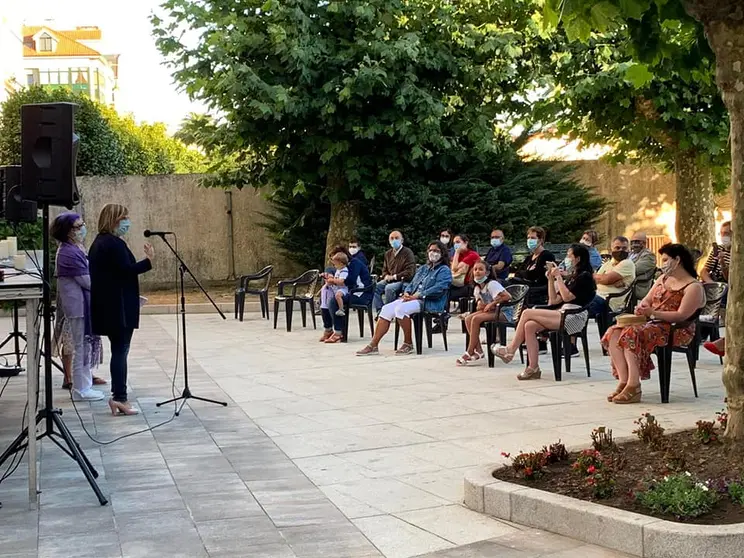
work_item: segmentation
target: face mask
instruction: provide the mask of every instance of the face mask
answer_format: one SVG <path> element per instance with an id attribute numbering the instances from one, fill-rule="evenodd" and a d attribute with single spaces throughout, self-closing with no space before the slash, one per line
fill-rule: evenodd
<path id="1" fill-rule="evenodd" d="M 725 247 L 727 247 L 731 245 L 732 241 L 731 236 L 722 236 L 721 239 L 721 245 Z"/>
<path id="2" fill-rule="evenodd" d="M 478 278 L 474 278 L 474 281 L 478 284 L 482 284 L 487 280 L 487 276 L 483 275 L 485 276 Z"/>
<path id="3" fill-rule="evenodd" d="M 612 252 L 612 256 L 614 260 L 619 261 L 617 262 L 622 261 L 628 258 L 629 254 L 627 250 L 618 250 Z"/>
<path id="4" fill-rule="evenodd" d="M 463 245 L 460 243 L 455 243 L 453 246 L 455 250 L 457 250 Z"/>
<path id="5" fill-rule="evenodd" d="M 581 239 L 580 241 L 580 245 L 581 244 L 588 247 L 592 246 L 592 245 L 591 241 L 588 241 L 584 239 Z"/>
<path id="6" fill-rule="evenodd" d="M 530 238 L 528 239 L 527 240 L 527 246 L 530 251 L 534 251 L 537 248 L 538 244 L 538 240 L 536 239 Z"/>
<path id="7" fill-rule="evenodd" d="M 429 261 L 433 263 L 439 262 L 442 256 L 440 252 L 436 251 L 429 251 L 428 254 Z"/>
<path id="8" fill-rule="evenodd" d="M 631 242 L 631 248 L 633 252 L 638 253 L 642 251 L 644 246 L 642 242 Z"/>
<path id="9" fill-rule="evenodd" d="M 669 275 L 675 271 L 677 267 L 677 261 L 669 259 L 666 263 L 661 266 L 661 270 L 664 275 Z"/>
<path id="10" fill-rule="evenodd" d="M 497 248 L 501 246 L 503 241 L 499 238 L 492 238 L 490 241 L 491 245 L 493 248 Z"/>
<path id="11" fill-rule="evenodd" d="M 122 236 L 126 235 L 130 228 L 131 224 L 130 219 L 126 218 L 127 219 L 122 219 L 119 223 L 117 228 L 115 232 L 117 236 Z"/>
<path id="12" fill-rule="evenodd" d="M 574 265 L 573 261 L 568 258 L 565 258 L 563 262 L 563 267 L 564 267 L 566 271 L 572 271 L 574 267 Z"/>
<path id="13" fill-rule="evenodd" d="M 86 237 L 87 233 L 87 229 L 85 225 L 83 225 L 80 229 L 76 230 L 75 235 L 75 239 L 80 243 L 82 243 Z"/>
<path id="14" fill-rule="evenodd" d="M 359 252 L 359 248 L 357 247 L 355 247 L 351 248 L 350 246 L 349 251 L 349 252 L 352 256 L 357 254 Z"/>
<path id="15" fill-rule="evenodd" d="M 401 240 L 396 238 L 397 239 L 392 239 L 390 242 L 391 247 L 395 250 L 397 250 L 402 246 L 402 242 Z"/>
<path id="16" fill-rule="evenodd" d="M 440 236 L 440 242 L 441 242 L 446 245 L 448 245 L 450 241 L 450 237 L 448 236 Z"/>

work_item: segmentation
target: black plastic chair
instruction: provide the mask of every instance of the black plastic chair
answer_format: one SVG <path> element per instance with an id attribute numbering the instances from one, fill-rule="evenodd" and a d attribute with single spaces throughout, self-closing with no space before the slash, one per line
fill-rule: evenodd
<path id="1" fill-rule="evenodd" d="M 431 349 L 433 345 L 433 320 L 438 320 L 442 324 L 441 331 L 445 351 L 448 351 L 447 328 L 444 324 L 449 314 L 448 310 L 449 306 L 449 293 L 447 297 L 445 308 L 442 312 L 433 312 L 423 311 L 412 315 L 411 318 L 413 326 L 414 340 L 416 354 L 422 354 L 423 348 L 423 332 L 425 327 L 427 335 L 427 346 Z M 400 328 L 398 321 L 396 319 L 395 328 L 395 336 L 394 347 L 396 351 L 398 347 Z"/>
<path id="2" fill-rule="evenodd" d="M 600 341 L 608 329 L 615 323 L 617 316 L 627 313 L 632 313 L 636 305 L 635 293 L 636 281 L 634 280 L 629 287 L 618 293 L 608 294 L 605 298 L 606 304 L 603 312 L 596 315 L 595 319 L 598 329 Z M 625 298 L 625 303 L 619 311 L 612 311 L 611 306 L 612 300 Z M 603 354 L 607 355 L 604 347 Z"/>
<path id="3" fill-rule="evenodd" d="M 307 306 L 310 306 L 312 320 L 314 329 L 317 329 L 316 322 L 314 296 L 319 275 L 319 270 L 314 269 L 305 272 L 297 278 L 277 282 L 277 294 L 274 299 L 274 329 L 277 329 L 277 321 L 280 302 L 285 302 L 286 320 L 287 332 L 291 331 L 292 318 L 295 301 L 299 302 L 301 309 L 303 327 L 306 327 L 306 316 Z M 286 287 L 291 287 L 290 293 L 286 295 L 285 290 Z"/>
<path id="4" fill-rule="evenodd" d="M 376 281 L 372 280 L 369 286 L 350 290 L 348 299 L 345 304 L 344 308 L 345 312 L 343 337 L 342 342 L 347 342 L 348 338 L 349 323 L 351 311 L 356 310 L 358 317 L 360 335 L 360 339 L 364 337 L 364 314 L 367 313 L 368 320 L 371 334 L 374 332 L 374 310 L 373 306 L 374 300 L 372 296 L 366 305 L 358 303 L 358 297 L 352 296 L 357 293 L 374 293 Z M 354 299 L 357 299 L 356 304 Z"/>
<path id="5" fill-rule="evenodd" d="M 699 322 L 700 338 L 701 343 L 707 336 L 713 342 L 720 338 L 720 313 L 723 299 L 728 289 L 727 283 L 718 282 L 714 283 L 704 284 L 706 299 L 706 304 L 701 310 Z M 719 357 L 720 363 L 723 364 L 723 358 Z"/>
<path id="6" fill-rule="evenodd" d="M 259 296 L 262 317 L 268 320 L 270 316 L 268 296 L 268 289 L 270 285 L 273 269 L 273 265 L 268 265 L 256 274 L 242 275 L 238 281 L 238 286 L 235 293 L 235 318 L 242 322 L 244 317 L 245 300 L 246 294 Z M 261 288 L 251 287 L 250 282 L 262 282 Z"/>
<path id="7" fill-rule="evenodd" d="M 696 382 L 695 371 L 700 341 L 700 326 L 699 319 L 702 309 L 698 309 L 689 320 L 673 323 L 672 322 L 667 345 L 662 347 L 657 347 L 654 351 L 657 357 L 661 399 L 661 403 L 668 403 L 670 390 L 672 357 L 674 353 L 681 353 L 686 355 L 692 383 L 694 395 L 697 399 L 698 395 Z M 675 333 L 690 326 L 691 324 L 695 324 L 695 333 L 693 338 L 690 343 L 684 346 L 674 344 Z"/>
<path id="8" fill-rule="evenodd" d="M 571 345 L 571 335 L 565 331 L 565 321 L 567 316 L 572 315 L 579 314 L 588 310 L 588 305 L 580 308 L 560 310 L 561 317 L 559 326 L 557 330 L 545 330 L 540 333 L 547 333 L 549 337 L 555 380 L 562 381 L 562 368 L 561 357 L 565 360 L 566 372 L 571 373 L 571 353 L 569 349 Z M 587 332 L 588 324 L 589 321 L 588 316 L 581 331 L 575 335 L 577 339 L 581 339 L 586 367 L 587 377 L 591 377 Z M 546 305 L 534 307 L 538 309 L 547 309 L 558 310 L 561 305 Z M 524 362 L 524 357 L 523 352 L 525 347 L 524 344 L 519 347 L 521 361 Z"/>

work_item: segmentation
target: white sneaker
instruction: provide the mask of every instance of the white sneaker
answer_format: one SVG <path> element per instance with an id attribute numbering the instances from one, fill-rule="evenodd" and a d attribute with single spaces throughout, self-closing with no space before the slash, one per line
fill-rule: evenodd
<path id="1" fill-rule="evenodd" d="M 84 390 L 86 391 L 73 390 L 73 400 L 81 402 L 84 401 L 96 401 L 101 400 L 106 396 L 101 392 L 96 390 L 90 389 Z"/>

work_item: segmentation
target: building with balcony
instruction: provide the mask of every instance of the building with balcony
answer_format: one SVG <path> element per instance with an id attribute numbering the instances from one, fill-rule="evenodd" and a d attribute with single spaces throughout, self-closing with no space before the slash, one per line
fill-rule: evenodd
<path id="1" fill-rule="evenodd" d="M 57 30 L 47 25 L 23 27 L 23 59 L 25 66 L 25 78 L 24 85 L 40 85 L 48 89 L 64 88 L 87 95 L 93 100 L 114 106 L 118 75 L 118 54 L 107 54 L 102 39 L 102 31 L 97 27 L 77 27 L 71 30 Z"/>

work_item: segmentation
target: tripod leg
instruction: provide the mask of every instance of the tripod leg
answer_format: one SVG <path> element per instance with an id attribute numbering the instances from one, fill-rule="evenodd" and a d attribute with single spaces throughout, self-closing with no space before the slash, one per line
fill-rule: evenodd
<path id="1" fill-rule="evenodd" d="M 196 400 L 205 402 L 210 403 L 221 405 L 226 407 L 228 405 L 227 402 L 219 401 L 207 398 L 200 397 L 196 396 L 192 396 L 189 398 Z"/>
<path id="2" fill-rule="evenodd" d="M 83 473 L 97 497 L 101 505 L 106 505 L 108 502 L 96 482 L 94 472 L 87 457 L 82 451 L 77 443 L 74 439 L 59 415 L 56 412 L 51 415 L 54 423 L 60 431 L 59 435 L 66 443 Z"/>
<path id="3" fill-rule="evenodd" d="M 21 432 L 13 441 L 3 453 L 0 457 L 0 466 L 2 466 L 11 456 L 20 451 L 26 446 L 25 440 L 27 439 L 27 428 L 23 428 Z"/>
<path id="4" fill-rule="evenodd" d="M 178 401 L 186 398 L 183 396 L 179 396 L 165 401 L 160 402 L 156 404 L 156 407 L 160 407 L 160 406 Z"/>

